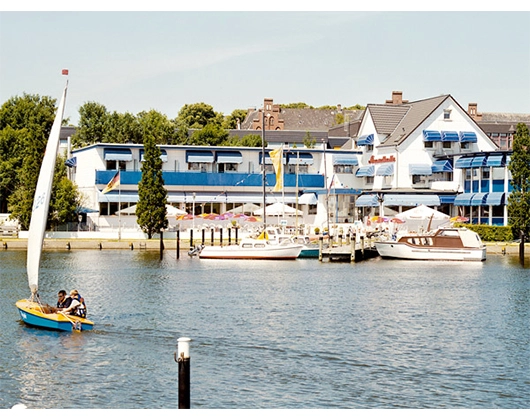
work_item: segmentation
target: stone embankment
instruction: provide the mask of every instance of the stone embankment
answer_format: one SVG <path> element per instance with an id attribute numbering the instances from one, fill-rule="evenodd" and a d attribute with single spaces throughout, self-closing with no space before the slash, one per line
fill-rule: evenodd
<path id="1" fill-rule="evenodd" d="M 45 239 L 43 250 L 87 250 L 91 249 L 106 250 L 117 250 L 121 249 L 138 250 L 160 250 L 160 239 L 123 240 L 95 239 Z M 519 244 L 515 243 L 487 242 L 487 254 L 519 254 Z M 15 238 L 0 238 L 0 250 L 15 249 L 27 249 L 27 239 Z M 174 239 L 163 239 L 164 250 L 175 250 L 178 242 Z M 183 251 L 190 249 L 189 239 L 180 239 L 179 248 Z M 525 254 L 530 256 L 530 242 L 525 245 Z M 194 243 L 198 244 L 201 241 L 196 239 Z M 227 239 L 222 242 L 228 244 Z M 205 241 L 208 246 L 210 241 Z"/>

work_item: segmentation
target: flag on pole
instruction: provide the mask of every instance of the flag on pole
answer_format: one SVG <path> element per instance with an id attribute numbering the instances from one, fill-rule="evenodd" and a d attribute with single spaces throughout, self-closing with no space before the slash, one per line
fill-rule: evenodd
<path id="1" fill-rule="evenodd" d="M 120 185 L 120 172 L 118 171 L 115 175 L 109 182 L 105 188 L 103 189 L 102 193 L 105 194 L 111 191 Z"/>
<path id="2" fill-rule="evenodd" d="M 283 191 L 283 146 L 282 146 L 269 152 L 274 168 L 276 175 L 276 183 L 273 192 Z"/>
<path id="3" fill-rule="evenodd" d="M 68 75 L 69 73 L 68 69 L 62 69 L 62 75 Z"/>

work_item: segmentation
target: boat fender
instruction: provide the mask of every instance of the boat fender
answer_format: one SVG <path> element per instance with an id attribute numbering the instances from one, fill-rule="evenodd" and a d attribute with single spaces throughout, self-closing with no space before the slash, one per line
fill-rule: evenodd
<path id="1" fill-rule="evenodd" d="M 4 249 L 8 249 L 8 246 L 6 242 L 3 242 L 3 247 Z"/>
<path id="2" fill-rule="evenodd" d="M 67 250 L 70 250 L 71 248 L 70 242 L 67 242 L 66 247 Z"/>
<path id="3" fill-rule="evenodd" d="M 99 242 L 98 246 L 101 251 L 102 249 L 102 244 L 100 243 Z"/>
<path id="4" fill-rule="evenodd" d="M 130 245 L 129 246 L 131 250 L 134 250 L 134 246 L 132 242 L 128 244 Z"/>

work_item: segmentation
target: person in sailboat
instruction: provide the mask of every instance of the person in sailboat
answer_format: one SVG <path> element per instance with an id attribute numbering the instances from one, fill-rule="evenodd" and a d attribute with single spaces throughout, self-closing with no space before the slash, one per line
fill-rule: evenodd
<path id="1" fill-rule="evenodd" d="M 66 295 L 66 291 L 61 289 L 58 293 L 58 295 L 57 308 L 62 309 L 67 308 L 70 306 L 72 299 L 71 297 Z"/>
<path id="2" fill-rule="evenodd" d="M 84 299 L 81 297 L 76 289 L 75 289 L 70 292 L 71 302 L 69 307 L 62 310 L 60 312 L 67 314 L 78 316 L 86 319 L 86 308 L 84 303 Z"/>

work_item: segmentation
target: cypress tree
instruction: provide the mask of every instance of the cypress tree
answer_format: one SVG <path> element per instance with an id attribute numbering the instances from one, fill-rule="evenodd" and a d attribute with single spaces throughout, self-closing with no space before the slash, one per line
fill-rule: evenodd
<path id="1" fill-rule="evenodd" d="M 512 226 L 514 237 L 519 237 L 522 235 L 528 236 L 530 232 L 530 133 L 527 125 L 520 122 L 517 126 L 513 144 L 513 153 L 508 167 L 512 176 L 511 184 L 513 189 L 508 199 L 508 209 L 510 224 Z"/>
<path id="2" fill-rule="evenodd" d="M 154 135 L 150 134 L 150 130 L 146 130 L 144 137 L 144 159 L 141 170 L 142 174 L 138 187 L 139 200 L 137 204 L 136 213 L 138 220 L 138 224 L 147 235 L 150 240 L 155 233 L 160 233 L 161 229 L 167 228 L 168 224 L 166 205 L 167 201 L 167 192 L 164 186 L 164 181 L 162 175 L 162 167 L 161 152 L 156 143 Z"/>

